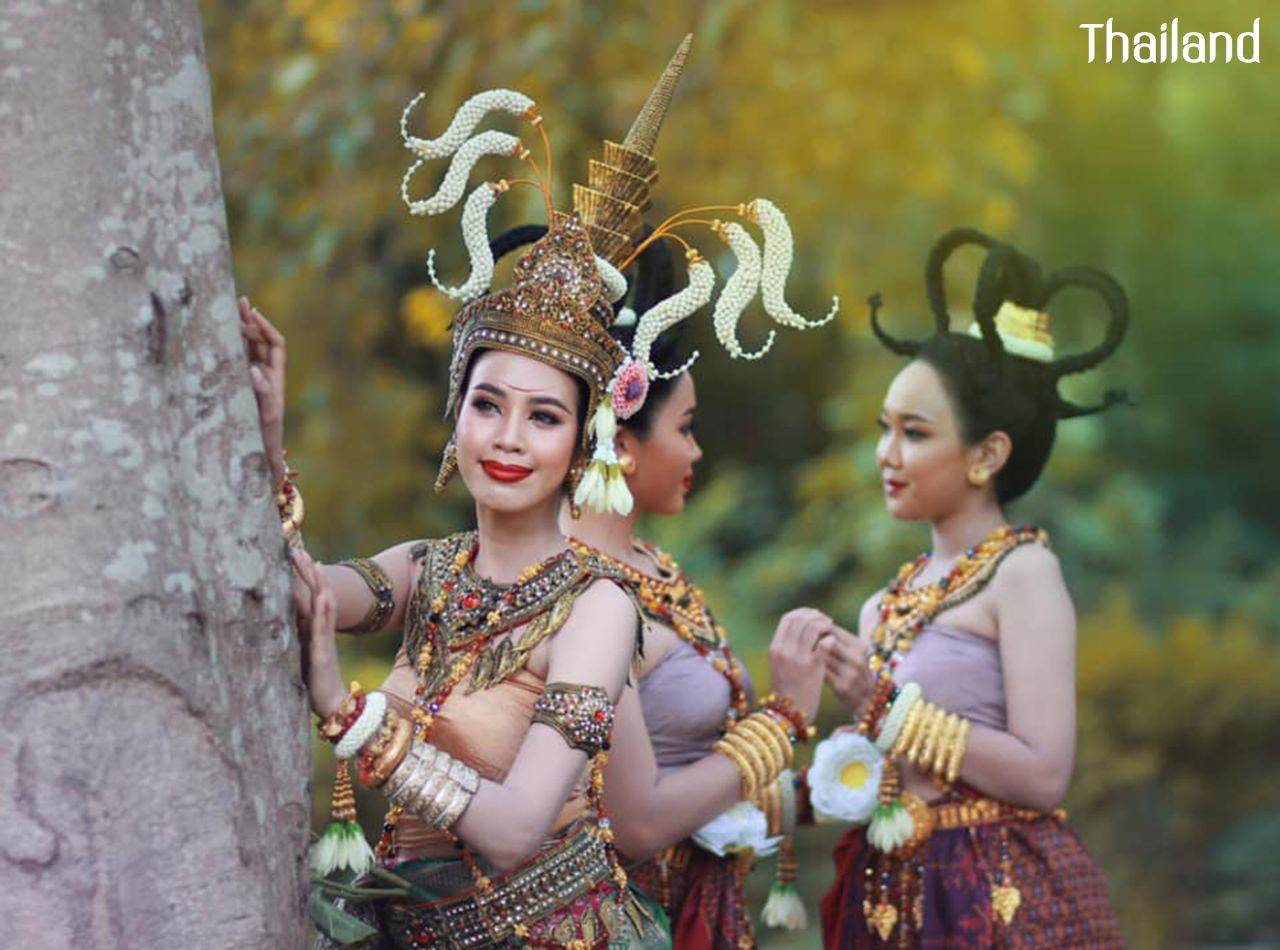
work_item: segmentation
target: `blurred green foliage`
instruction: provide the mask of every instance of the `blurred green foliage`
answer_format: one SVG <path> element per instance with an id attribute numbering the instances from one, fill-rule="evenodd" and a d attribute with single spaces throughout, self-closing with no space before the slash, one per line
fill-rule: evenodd
<path id="1" fill-rule="evenodd" d="M 948 226 L 974 224 L 1010 239 L 1050 266 L 1088 262 L 1112 270 L 1130 290 L 1134 323 L 1125 347 L 1104 369 L 1063 385 L 1078 400 L 1122 385 L 1139 405 L 1063 425 L 1046 478 L 1010 515 L 1050 529 L 1081 613 L 1079 761 L 1070 801 L 1076 826 L 1107 870 L 1126 931 L 1135 947 L 1280 940 L 1279 864 L 1280 635 L 1274 604 L 1280 589 L 1276 372 L 1280 194 L 1272 185 L 1280 153 L 1273 120 L 1280 96 L 1264 15 L 1262 66 L 1087 65 L 1081 24 L 1116 16 L 1118 29 L 1152 29 L 1178 15 L 1184 29 L 1245 29 L 1268 3 L 1131 0 L 1122 11 L 1094 0 L 903 2 L 521 2 L 498 4 L 396 0 L 203 0 L 207 43 L 238 284 L 289 334 L 289 451 L 307 489 L 311 548 L 327 559 L 461 528 L 471 519 L 465 494 L 432 495 L 430 486 L 446 430 L 440 417 L 450 308 L 426 288 L 425 251 L 438 246 L 443 280 L 465 272 L 455 221 L 410 219 L 397 194 L 407 159 L 396 128 L 401 108 L 417 90 L 430 92 L 416 118 L 419 134 L 440 129 L 467 94 L 497 86 L 517 87 L 540 101 L 556 150 L 560 202 L 601 138 L 621 134 L 681 34 L 695 32 L 693 57 L 663 135 L 654 219 L 685 205 L 769 196 L 789 212 L 799 240 L 790 296 L 802 312 L 819 313 L 832 289 L 846 301 L 836 328 L 786 337 L 763 364 L 731 365 L 709 344 L 697 369 L 705 462 L 687 515 L 644 527 L 698 579 L 758 674 L 775 617 L 796 604 L 817 604 L 852 624 L 861 601 L 926 542 L 921 527 L 894 523 L 884 513 L 872 463 L 875 409 L 898 362 L 871 340 L 861 299 L 882 290 L 888 319 L 901 333 L 927 330 L 920 272 L 929 243 Z M 1060 346 L 1088 346 L 1102 323 L 1083 294 L 1055 314 Z M 804 838 L 810 916 L 830 874 L 831 831 Z M 395 648 L 394 636 L 353 644 L 347 660 L 353 674 L 376 683 Z M 976 259 L 960 259 L 950 273 L 954 315 L 964 323 Z M 514 195 L 494 209 L 493 228 L 539 218 L 536 203 Z M 813 945 L 813 932 L 793 940 L 766 935 L 766 946 Z M 747 343 L 763 332 L 763 320 L 747 319 Z M 494 159 L 479 174 L 504 174 Z"/>

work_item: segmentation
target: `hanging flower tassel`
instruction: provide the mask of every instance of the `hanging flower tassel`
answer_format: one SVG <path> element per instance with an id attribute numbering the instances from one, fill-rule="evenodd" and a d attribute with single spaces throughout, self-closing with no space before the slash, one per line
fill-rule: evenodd
<path id="1" fill-rule="evenodd" d="M 601 512 L 628 515 L 633 508 L 633 500 L 616 454 L 615 443 L 617 424 L 611 398 L 607 395 L 598 405 L 592 419 L 593 436 L 595 445 L 593 455 L 574 494 L 574 503 Z"/>
<path id="2" fill-rule="evenodd" d="M 810 321 L 794 311 L 785 300 L 785 289 L 793 259 L 793 236 L 785 214 L 767 199 L 758 198 L 748 206 L 748 213 L 758 224 L 764 235 L 763 270 L 761 280 L 762 298 L 766 312 L 779 324 L 798 329 L 809 329 L 822 326 L 834 319 L 839 309 L 839 296 L 833 296 L 831 309 L 824 317 Z"/>
<path id="3" fill-rule="evenodd" d="M 714 268 L 694 251 L 688 255 L 688 283 L 686 287 L 647 310 L 639 319 L 633 340 L 632 350 L 633 358 L 644 367 L 650 380 L 673 378 L 688 370 L 700 355 L 696 350 L 680 368 L 665 373 L 658 371 L 652 362 L 650 352 L 653 344 L 662 332 L 689 317 L 710 300 L 715 282 Z"/>
<path id="4" fill-rule="evenodd" d="M 402 138 L 406 147 L 426 160 L 448 157 L 463 145 L 486 114 L 492 111 L 504 111 L 517 116 L 532 118 L 536 114 L 534 100 L 519 92 L 507 89 L 495 89 L 473 95 L 457 110 L 445 132 L 438 138 L 429 140 L 411 136 L 408 132 L 407 125 L 411 112 L 425 96 L 425 92 L 414 97 L 402 112 L 400 127 Z"/>
<path id="5" fill-rule="evenodd" d="M 807 914 L 796 885 L 799 863 L 795 853 L 793 836 L 787 835 L 781 843 L 777 861 L 775 881 L 770 891 L 762 913 L 762 920 L 766 926 L 790 931 L 803 930 L 807 925 Z"/>
<path id="6" fill-rule="evenodd" d="M 915 831 L 915 822 L 900 797 L 899 771 L 896 764 L 891 757 L 886 757 L 878 797 L 878 803 L 873 812 L 867 832 L 867 842 L 882 852 L 890 853 L 911 840 Z"/>
<path id="7" fill-rule="evenodd" d="M 770 329 L 767 341 L 755 352 L 745 352 L 737 339 L 737 327 L 743 313 L 760 289 L 762 266 L 761 253 L 755 242 L 744 228 L 736 223 L 717 222 L 716 232 L 725 242 L 737 258 L 737 267 L 727 281 L 715 305 L 713 322 L 718 339 L 733 358 L 756 360 L 762 358 L 773 346 L 777 332 Z"/>
<path id="8" fill-rule="evenodd" d="M 435 194 L 426 199 L 414 200 L 409 197 L 409 181 L 426 160 L 420 158 L 411 165 L 402 179 L 401 196 L 412 215 L 436 215 L 448 210 L 460 200 L 473 167 L 481 158 L 490 155 L 519 156 L 527 153 L 519 139 L 507 133 L 496 131 L 486 131 L 469 140 L 457 151 L 443 180 Z"/>
<path id="9" fill-rule="evenodd" d="M 312 872 L 319 877 L 327 877 L 334 872 L 349 869 L 357 876 L 373 865 L 374 855 L 357 820 L 354 792 L 346 760 L 339 760 L 335 770 L 335 779 L 331 802 L 331 821 L 311 850 L 310 865 Z"/>
<path id="10" fill-rule="evenodd" d="M 455 287 L 444 286 L 438 279 L 435 267 L 435 248 L 429 251 L 427 261 L 429 276 L 434 286 L 452 299 L 467 302 L 483 294 L 489 287 L 493 277 L 495 261 L 490 246 L 487 225 L 487 215 L 499 195 L 509 189 L 506 180 L 497 182 L 486 182 L 477 187 L 467 199 L 461 221 L 463 239 L 470 258 L 471 273 L 467 281 Z"/>

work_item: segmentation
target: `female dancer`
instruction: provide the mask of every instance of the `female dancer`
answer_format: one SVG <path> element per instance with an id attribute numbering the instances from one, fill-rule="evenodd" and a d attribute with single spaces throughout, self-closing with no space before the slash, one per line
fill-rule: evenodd
<path id="1" fill-rule="evenodd" d="M 866 601 L 858 623 L 864 646 L 841 643 L 830 656 L 828 679 L 859 717 L 859 730 L 884 756 L 877 804 L 869 826 L 848 831 L 836 851 L 837 881 L 822 903 L 825 945 L 1112 947 L 1121 942 L 1103 876 L 1055 809 L 1065 793 L 1072 773 L 1075 740 L 1074 609 L 1044 532 L 1009 526 L 1003 508 L 1032 488 L 1048 459 L 1058 420 L 1099 412 L 1122 398 L 1113 392 L 1098 406 L 1074 406 L 1057 394 L 1057 379 L 1095 367 L 1115 350 L 1127 329 L 1128 309 L 1124 292 L 1110 276 L 1090 268 L 1068 268 L 1043 277 L 1035 261 L 975 230 L 950 231 L 932 248 L 925 283 L 939 331 L 923 344 L 894 339 L 877 322 L 878 298 L 872 298 L 872 330 L 891 351 L 914 358 L 891 383 L 881 411 L 877 462 L 892 517 L 931 523 L 932 551 L 903 566 L 892 583 Z M 1075 286 L 1095 291 L 1112 316 L 1104 343 L 1086 354 L 1055 358 L 1045 306 L 1060 289 Z M 976 323 L 965 333 L 950 332 L 942 269 L 950 253 L 967 243 L 986 248 L 973 306 Z M 865 677 L 848 669 L 869 651 L 873 682 L 866 700 Z"/>
<path id="2" fill-rule="evenodd" d="M 361 780 L 385 793 L 391 805 L 377 852 L 385 869 L 393 866 L 403 892 L 377 906 L 381 930 L 392 946 L 655 945 L 667 941 L 658 921 L 628 888 L 612 843 L 644 842 L 643 816 L 655 800 L 682 811 L 690 828 L 704 823 L 745 792 L 771 783 L 786 765 L 808 715 L 781 699 L 744 717 L 718 744 L 721 753 L 672 781 L 659 780 L 634 689 L 625 688 L 638 628 L 630 599 L 605 561 L 561 536 L 556 519 L 565 487 L 577 500 L 617 506 L 629 500 L 612 454 L 613 414 L 636 400 L 614 388 L 628 366 L 650 367 L 647 346 L 629 353 L 607 334 L 629 256 L 635 206 L 616 198 L 628 217 L 598 216 L 610 193 L 591 201 L 585 220 L 553 212 L 546 180 L 540 183 L 554 226 L 517 264 L 511 289 L 477 296 L 493 273 L 482 218 L 509 182 L 486 183 L 472 193 L 462 219 L 473 266 L 472 280 L 452 293 L 470 301 L 456 317 L 447 411 L 456 423 L 439 482 L 459 472 L 476 502 L 477 530 L 437 541 L 407 542 L 372 558 L 321 569 L 298 553 L 310 631 L 308 685 L 313 707 L 340 760 L 358 759 Z M 472 98 L 439 140 L 405 139 L 422 160 L 457 154 L 438 194 L 409 208 L 435 214 L 456 202 L 471 162 L 487 152 L 530 157 L 515 137 L 489 131 L 468 139 L 485 110 L 504 109 L 542 129 L 531 100 L 500 89 Z M 379 692 L 343 688 L 333 643 L 334 626 L 357 631 L 403 626 L 406 635 L 394 671 Z M 283 341 L 259 314 L 241 307 L 269 458 L 280 460 Z M 603 174 L 602 187 L 647 185 L 655 178 L 650 156 L 668 89 L 661 84 L 637 124 L 613 156 L 639 173 Z M 680 320 L 709 299 L 715 276 L 700 258 L 690 257 L 690 287 L 653 308 L 663 320 Z M 286 472 L 279 472 L 286 532 L 301 520 L 301 501 Z M 350 791 L 342 770 L 334 815 L 351 828 Z M 615 820 L 604 817 L 604 769 L 610 746 L 618 763 L 609 773 Z M 811 650 L 796 661 L 820 681 L 822 655 Z M 323 865 L 348 844 L 326 834 Z M 743 209 L 777 210 L 760 199 Z"/>
<path id="3" fill-rule="evenodd" d="M 747 714 L 755 698 L 751 681 L 709 608 L 702 593 L 669 555 L 633 534 L 639 514 L 676 515 L 683 510 L 701 450 L 693 431 L 696 402 L 694 379 L 674 341 L 674 334 L 666 331 L 654 341 L 650 353 L 655 368 L 670 375 L 653 379 L 642 407 L 618 425 L 616 451 L 635 507 L 626 515 L 586 511 L 574 516 L 562 510 L 561 529 L 604 559 L 632 593 L 648 625 L 637 687 L 660 772 L 669 777 L 700 761 L 717 762 L 713 747 L 726 728 Z M 676 946 L 693 950 L 702 947 L 735 950 L 756 945 L 743 889 L 749 866 L 733 856 L 717 856 L 686 837 L 692 829 L 678 803 L 652 797 L 645 807 L 644 838 L 627 841 L 627 855 L 656 857 L 628 867 L 632 880 L 666 909 Z M 821 683 L 795 662 L 815 650 L 825 651 L 833 622 L 819 611 L 801 608 L 782 617 L 770 653 L 772 684 L 778 694 L 792 697 L 803 711 L 816 709 Z M 631 310 L 642 314 L 672 290 L 674 276 L 667 248 L 654 244 L 639 258 Z M 502 234 L 490 245 L 496 259 L 544 234 L 545 228 L 525 225 Z M 721 774 L 721 800 L 726 808 L 740 797 L 736 774 Z M 627 348 L 634 343 L 635 320 L 628 317 L 617 322 L 610 332 Z M 791 791 L 777 786 L 779 796 Z"/>

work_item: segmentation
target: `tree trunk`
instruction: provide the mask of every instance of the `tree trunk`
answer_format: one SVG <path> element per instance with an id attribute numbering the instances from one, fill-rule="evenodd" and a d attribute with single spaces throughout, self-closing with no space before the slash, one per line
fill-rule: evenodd
<path id="1" fill-rule="evenodd" d="M 0 9 L 0 565 L 0 945 L 16 947 L 298 947 L 304 942 L 304 848 L 309 826 L 307 714 L 289 611 L 283 556 L 239 336 L 198 11 L 193 0 L 3 0 Z"/>

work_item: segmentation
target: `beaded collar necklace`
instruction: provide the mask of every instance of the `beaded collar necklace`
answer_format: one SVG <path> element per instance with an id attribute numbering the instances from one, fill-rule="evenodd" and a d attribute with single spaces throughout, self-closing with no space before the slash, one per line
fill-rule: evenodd
<path id="1" fill-rule="evenodd" d="M 675 560 L 656 546 L 637 538 L 633 543 L 636 550 L 650 559 L 665 576 L 654 577 L 625 562 L 590 547 L 570 537 L 569 544 L 582 554 L 590 554 L 604 561 L 616 572 L 619 580 L 631 589 L 644 613 L 653 620 L 673 630 L 682 640 L 690 645 L 728 682 L 730 689 L 730 704 L 727 714 L 726 729 L 749 712 L 749 703 L 742 677 L 742 666 L 734 657 L 724 631 L 712 614 L 700 589 L 691 582 Z"/>
<path id="2" fill-rule="evenodd" d="M 891 673 L 900 655 L 909 652 L 916 637 L 936 615 L 973 597 L 985 587 L 1004 557 L 1021 545 L 1034 542 L 1047 544 L 1047 534 L 1042 530 L 1027 526 L 1015 528 L 1006 525 L 998 528 L 982 541 L 964 552 L 944 577 L 933 583 L 912 587 L 912 582 L 918 578 L 932 557 L 928 551 L 902 566 L 881 600 L 878 625 L 872 635 L 873 652 L 869 660 L 873 674 Z"/>

